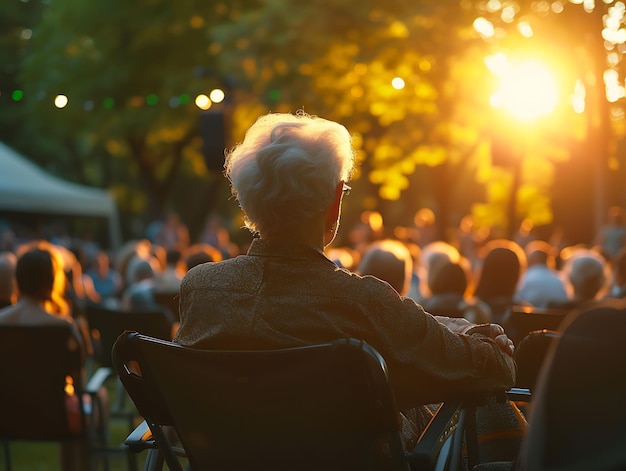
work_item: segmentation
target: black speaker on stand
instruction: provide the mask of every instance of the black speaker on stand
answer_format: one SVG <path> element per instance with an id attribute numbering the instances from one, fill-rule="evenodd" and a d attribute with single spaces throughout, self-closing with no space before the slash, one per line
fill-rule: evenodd
<path id="1" fill-rule="evenodd" d="M 224 153 L 226 145 L 225 130 L 225 117 L 223 112 L 219 111 L 205 111 L 200 114 L 199 124 L 200 134 L 203 140 L 203 154 L 206 166 L 209 171 L 222 172 L 224 164 Z"/>

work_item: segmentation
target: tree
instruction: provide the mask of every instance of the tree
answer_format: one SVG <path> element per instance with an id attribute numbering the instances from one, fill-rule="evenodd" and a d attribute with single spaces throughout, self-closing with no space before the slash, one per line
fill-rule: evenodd
<path id="1" fill-rule="evenodd" d="M 420 206 L 434 209 L 442 226 L 449 225 L 472 210 L 485 225 L 498 225 L 506 218 L 506 173 L 490 164 L 490 133 L 494 126 L 488 104 L 491 77 L 483 62 L 487 50 L 496 43 L 484 43 L 473 25 L 477 15 L 489 16 L 470 1 L 442 0 L 421 1 L 323 0 L 305 3 L 295 0 L 213 2 L 148 0 L 138 2 L 57 0 L 48 6 L 29 43 L 17 80 L 24 90 L 23 108 L 30 115 L 24 131 L 48 143 L 48 153 L 71 179 L 113 188 L 123 210 L 155 216 L 173 201 L 181 181 L 200 180 L 205 187 L 223 179 L 215 172 L 207 172 L 202 157 L 202 138 L 198 130 L 198 108 L 191 102 L 195 95 L 215 87 L 228 87 L 227 145 L 237 142 L 257 115 L 269 111 L 305 111 L 342 122 L 354 135 L 359 161 L 352 219 L 363 209 L 386 211 L 390 225 L 407 224 Z M 520 211 L 540 221 L 549 220 L 550 169 L 544 165 L 545 155 L 556 161 L 564 160 L 563 143 L 558 141 L 544 145 L 524 171 L 525 177 L 520 192 Z M 60 110 L 51 105 L 56 94 L 65 94 L 70 102 Z M 556 30 L 548 15 L 535 15 L 546 30 Z"/>
<path id="2" fill-rule="evenodd" d="M 561 211 L 561 220 L 570 218 L 569 227 L 578 226 L 578 240 L 591 240 L 610 204 L 624 204 L 607 183 L 615 181 L 621 158 L 616 152 L 624 136 L 623 107 L 625 66 L 622 49 L 626 20 L 622 3 L 611 2 L 597 3 L 577 1 L 566 2 L 510 2 L 503 4 L 489 3 L 491 9 L 485 8 L 485 3 L 477 3 L 477 12 L 492 25 L 491 34 L 486 35 L 487 43 L 493 47 L 510 50 L 532 50 L 534 54 L 567 68 L 570 82 L 564 84 L 575 97 L 578 116 L 576 120 L 565 120 L 563 115 L 550 132 L 552 141 L 557 141 L 561 151 L 565 148 L 568 154 L 567 163 L 556 167 L 562 181 L 568 181 L 568 185 L 558 185 L 552 194 L 570 206 L 569 211 Z M 565 135 L 570 141 L 564 146 Z"/>
<path id="3" fill-rule="evenodd" d="M 434 205 L 439 213 L 446 211 L 448 180 L 439 182 L 440 193 L 434 199 L 414 187 L 409 198 L 399 197 L 407 194 L 416 174 L 429 173 L 424 169 L 442 166 L 445 161 L 464 166 L 468 152 L 464 142 L 458 140 L 449 118 L 459 99 L 450 89 L 450 66 L 465 47 L 472 30 L 473 11 L 460 8 L 457 1 L 408 2 L 393 0 L 384 3 L 369 1 L 327 0 L 306 4 L 292 0 L 271 1 L 259 11 L 247 11 L 234 23 L 217 27 L 214 36 L 221 50 L 229 52 L 220 56 L 221 68 L 235 71 L 238 84 L 247 93 L 238 102 L 258 97 L 266 109 L 292 111 L 297 108 L 341 122 L 354 134 L 360 151 L 359 186 L 354 193 L 362 197 L 362 207 L 366 209 L 390 209 L 389 201 L 399 208 L 394 224 L 406 224 L 422 205 Z M 243 129 L 249 124 L 249 120 L 237 120 Z M 452 172 L 439 172 L 444 177 L 452 176 Z M 447 216 L 440 219 L 447 224 Z"/>
<path id="4" fill-rule="evenodd" d="M 243 2 L 220 3 L 197 1 L 176 2 L 160 1 L 125 2 L 113 1 L 80 2 L 76 0 L 56 0 L 47 8 L 30 41 L 28 53 L 21 65 L 19 77 L 25 92 L 24 104 L 31 118 L 29 132 L 56 144 L 55 161 L 65 155 L 66 168 L 62 171 L 73 179 L 111 188 L 117 195 L 121 210 L 145 215 L 147 219 L 155 218 L 170 204 L 173 185 L 183 172 L 209 184 L 218 177 L 208 173 L 203 163 L 201 136 L 198 131 L 199 109 L 192 103 L 196 95 L 224 85 L 220 73 L 210 74 L 216 57 L 209 47 L 211 26 L 218 22 L 228 22 Z M 68 104 L 60 110 L 52 102 L 59 93 L 68 97 Z"/>
<path id="5" fill-rule="evenodd" d="M 27 115 L 21 103 L 23 92 L 20 88 L 16 77 L 22 60 L 26 52 L 26 46 L 32 35 L 33 28 L 38 24 L 43 6 L 40 2 L 32 1 L 21 2 L 13 1 L 0 4 L 0 62 L 1 66 L 0 71 L 0 140 L 7 142 L 11 141 L 16 146 L 25 138 L 21 132 L 23 124 L 27 119 Z"/>
<path id="6" fill-rule="evenodd" d="M 206 71 L 212 72 L 217 87 L 225 76 L 235 81 L 231 142 L 238 139 L 252 119 L 267 110 L 294 111 L 299 108 L 343 122 L 354 133 L 360 150 L 363 204 L 370 210 L 382 205 L 381 200 L 400 201 L 400 195 L 409 187 L 410 177 L 419 166 L 436 166 L 446 161 L 451 144 L 441 125 L 453 103 L 443 103 L 448 64 L 465 42 L 461 33 L 470 26 L 470 10 L 459 10 L 456 1 L 407 2 L 394 0 L 382 5 L 374 1 L 327 0 L 306 4 L 292 0 L 265 2 L 244 1 L 227 3 L 144 1 L 139 4 L 116 1 L 80 3 L 75 0 L 57 0 L 49 6 L 39 26 L 35 28 L 19 78 L 24 87 L 28 112 L 34 117 L 27 131 L 55 144 L 55 159 L 73 179 L 114 188 L 123 209 L 156 213 L 169 201 L 172 186 L 183 166 L 197 174 L 202 169 L 197 126 L 197 108 L 181 103 L 210 87 Z M 52 106 L 52 99 L 61 92 L 70 99 L 63 110 Z M 400 219 L 415 212 L 421 203 L 414 200 L 401 212 Z M 137 177 L 144 184 L 139 188 L 132 183 Z"/>

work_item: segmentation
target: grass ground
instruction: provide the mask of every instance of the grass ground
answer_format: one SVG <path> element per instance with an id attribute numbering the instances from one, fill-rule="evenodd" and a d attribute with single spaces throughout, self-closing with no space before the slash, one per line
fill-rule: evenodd
<path id="1" fill-rule="evenodd" d="M 13 442 L 9 445 L 13 471 L 65 471 L 61 469 L 59 453 L 60 448 L 57 443 L 39 442 Z M 110 446 L 115 447 L 122 447 L 123 443 L 129 432 L 129 424 L 125 419 L 117 418 L 111 418 L 109 431 L 110 437 Z M 109 457 L 109 471 L 124 471 L 129 470 L 126 455 L 120 452 L 120 456 Z M 115 381 L 109 381 L 108 387 L 112 405 L 116 394 Z M 143 470 L 145 452 L 137 455 L 137 471 Z M 4 452 L 0 447 L 0 471 L 4 471 Z M 125 410 L 134 410 L 131 400 L 126 397 Z M 105 465 L 100 461 L 97 471 L 105 471 Z"/>

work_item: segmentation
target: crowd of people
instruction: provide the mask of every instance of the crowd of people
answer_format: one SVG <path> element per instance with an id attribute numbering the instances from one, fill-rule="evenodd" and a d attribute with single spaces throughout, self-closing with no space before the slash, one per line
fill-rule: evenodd
<path id="1" fill-rule="evenodd" d="M 159 293 L 176 297 L 179 312 L 171 312 L 180 323 L 173 341 L 193 348 L 270 349 L 322 343 L 344 337 L 361 338 L 376 348 L 385 358 L 403 419 L 404 444 L 410 448 L 431 417 L 428 406 L 460 393 L 510 388 L 515 382 L 514 346 L 503 328 L 512 305 L 571 309 L 589 300 L 626 295 L 626 240 L 611 238 L 611 252 L 601 245 L 557 247 L 547 241 L 527 238 L 523 242 L 501 238 L 475 237 L 471 229 L 452 243 L 428 236 L 418 239 L 395 237 L 368 222 L 346 230 L 351 234 L 345 246 L 334 244 L 355 161 L 350 135 L 342 125 L 301 113 L 296 115 L 276 113 L 261 117 L 249 130 L 243 142 L 228 152 L 225 169 L 234 194 L 245 216 L 245 224 L 255 236 L 249 247 L 236 247 L 217 216 L 210 217 L 199 240 L 194 244 L 184 223 L 174 211 L 147 228 L 144 239 L 130 241 L 114 252 L 76 240 L 37 240 L 15 247 L 4 230 L 0 267 L 0 324 L 23 323 L 74 322 L 89 303 L 124 310 L 142 310 L 158 304 Z M 47 267 L 45 274 L 35 267 L 37 258 Z"/>

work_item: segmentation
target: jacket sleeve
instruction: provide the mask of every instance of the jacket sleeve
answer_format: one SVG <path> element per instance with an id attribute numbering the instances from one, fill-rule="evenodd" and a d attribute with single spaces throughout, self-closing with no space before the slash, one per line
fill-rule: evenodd
<path id="1" fill-rule="evenodd" d="M 379 303 L 381 315 L 375 320 L 381 324 L 375 328 L 379 338 L 371 339 L 387 362 L 390 378 L 400 407 L 404 409 L 421 404 L 441 402 L 449 397 L 480 392 L 502 391 L 515 385 L 516 366 L 512 357 L 500 349 L 494 339 L 478 334 L 467 335 L 454 333 L 411 299 L 400 297 L 394 292 L 376 296 L 378 300 L 370 300 Z"/>

